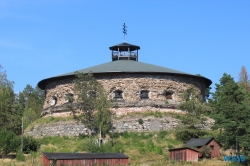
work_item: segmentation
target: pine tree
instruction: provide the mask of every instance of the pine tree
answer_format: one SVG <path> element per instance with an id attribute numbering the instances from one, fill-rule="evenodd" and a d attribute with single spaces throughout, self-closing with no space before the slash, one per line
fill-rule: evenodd
<path id="1" fill-rule="evenodd" d="M 250 79 L 247 71 L 245 67 L 243 66 L 242 65 L 241 70 L 239 74 L 239 82 L 238 80 L 239 85 L 246 89 L 246 90 L 250 92 Z"/>
<path id="2" fill-rule="evenodd" d="M 12 82 L 7 79 L 7 75 L 5 71 L 2 70 L 4 69 L 0 66 L 0 106 L 0 127 L 9 130 L 14 130 L 16 123 L 15 124 L 17 116 L 15 108 L 15 95 L 13 90 L 13 86 L 14 82 Z"/>
<path id="3" fill-rule="evenodd" d="M 246 95 L 230 75 L 224 73 L 223 76 L 220 80 L 220 84 L 216 84 L 216 90 L 213 96 L 213 100 L 211 100 L 211 104 L 213 111 L 215 122 L 214 128 L 220 131 L 218 138 L 219 142 L 222 144 L 225 149 L 236 149 L 236 153 L 239 149 L 239 147 L 244 149 L 245 151 L 249 148 L 250 142 L 250 129 L 249 131 L 250 123 L 250 112 L 249 105 L 246 104 Z"/>
<path id="4" fill-rule="evenodd" d="M 42 111 L 43 106 L 44 102 L 44 91 L 39 88 L 40 87 L 33 88 L 31 85 L 27 84 L 23 91 L 19 93 L 16 100 L 18 109 L 21 113 L 22 112 L 24 118 L 24 122 L 25 126 L 26 126 L 35 120 L 39 118 Z"/>

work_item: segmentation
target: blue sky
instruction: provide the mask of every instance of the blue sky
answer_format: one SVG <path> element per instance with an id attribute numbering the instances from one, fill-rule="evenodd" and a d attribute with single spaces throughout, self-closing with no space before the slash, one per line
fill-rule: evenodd
<path id="1" fill-rule="evenodd" d="M 232 75 L 237 82 L 240 70 L 243 65 L 250 71 L 250 1 L 244 0 L 239 1 L 217 0 L 202 1 L 198 0 L 128 0 L 124 1 L 114 0 L 35 0 L 1 0 L 0 5 L 0 63 L 7 72 L 8 79 L 15 82 L 14 88 L 15 92 L 22 91 L 28 83 L 35 87 L 40 80 L 54 76 L 78 70 L 111 61 L 111 55 L 109 47 L 123 42 L 122 24 L 126 22 L 128 33 L 126 37 L 126 42 L 140 46 L 139 61 L 157 65 L 193 74 L 200 74 L 212 80 L 212 88 L 216 84 L 225 72 Z"/>

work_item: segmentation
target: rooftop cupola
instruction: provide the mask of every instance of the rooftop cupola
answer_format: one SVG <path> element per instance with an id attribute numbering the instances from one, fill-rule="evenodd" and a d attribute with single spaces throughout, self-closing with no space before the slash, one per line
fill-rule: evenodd
<path id="1" fill-rule="evenodd" d="M 138 61 L 138 51 L 140 48 L 139 46 L 133 45 L 125 42 L 125 37 L 127 34 L 127 27 L 124 22 L 123 26 L 124 42 L 120 44 L 113 46 L 112 46 L 108 48 L 112 51 L 111 52 L 112 61 L 123 60 L 131 60 Z"/>
<path id="2" fill-rule="evenodd" d="M 138 50 L 141 48 L 138 46 L 134 45 L 124 42 L 123 43 L 113 46 L 112 46 L 108 48 L 112 51 L 111 52 L 112 61 L 121 60 L 131 60 L 138 61 Z"/>

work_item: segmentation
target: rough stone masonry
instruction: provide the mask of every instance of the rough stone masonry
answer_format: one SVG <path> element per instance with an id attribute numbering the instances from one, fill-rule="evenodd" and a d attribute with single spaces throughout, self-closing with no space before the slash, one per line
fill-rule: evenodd
<path id="1" fill-rule="evenodd" d="M 111 109 L 118 115 L 125 115 L 129 113 L 136 112 L 144 112 L 149 110 L 154 111 L 156 110 L 162 112 L 180 112 L 180 110 L 177 110 L 177 106 L 179 103 L 181 94 L 190 87 L 192 86 L 203 95 L 204 95 L 206 87 L 203 81 L 189 77 L 174 76 L 168 75 L 158 74 L 154 75 L 146 74 L 122 74 L 118 75 L 112 75 L 108 76 L 106 75 L 95 77 L 103 86 L 108 93 L 108 97 L 111 99 L 114 99 L 116 90 L 122 91 L 122 99 L 117 100 L 115 104 L 119 107 Z M 71 114 L 67 109 L 66 105 L 68 101 L 65 96 L 68 94 L 74 94 L 73 87 L 73 79 L 62 79 L 60 80 L 54 81 L 47 84 L 45 88 L 46 95 L 45 100 L 42 116 L 67 116 Z M 148 91 L 148 98 L 143 100 L 140 96 L 140 91 Z M 171 99 L 166 99 L 166 93 L 168 92 L 172 93 Z M 56 97 L 56 104 L 52 101 Z"/>

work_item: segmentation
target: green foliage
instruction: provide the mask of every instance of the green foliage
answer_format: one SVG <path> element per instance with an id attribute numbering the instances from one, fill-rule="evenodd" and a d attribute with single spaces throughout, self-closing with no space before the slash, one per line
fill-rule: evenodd
<path id="1" fill-rule="evenodd" d="M 205 130 L 192 129 L 188 129 L 184 127 L 183 128 L 181 124 L 180 127 L 179 125 L 176 129 L 175 135 L 177 140 L 179 140 L 183 142 L 186 142 L 192 138 L 199 138 L 209 135 L 209 132 Z"/>
<path id="2" fill-rule="evenodd" d="M 31 123 L 40 117 L 42 110 L 44 102 L 44 91 L 37 87 L 33 88 L 32 86 L 28 84 L 24 89 L 23 91 L 18 94 L 16 101 L 18 110 L 23 113 L 24 121 L 24 126 L 25 128 Z"/>
<path id="3" fill-rule="evenodd" d="M 192 87 L 186 90 L 181 97 L 181 102 L 179 106 L 179 109 L 186 112 L 186 115 L 181 117 L 181 122 L 182 122 L 176 129 L 176 137 L 177 139 L 185 142 L 191 138 L 194 137 L 199 137 L 205 134 L 207 132 L 201 129 L 203 129 L 202 127 L 206 119 L 204 115 L 204 113 L 208 111 L 210 109 L 209 108 L 205 102 L 205 100 L 201 93 L 196 89 Z"/>
<path id="4" fill-rule="evenodd" d="M 40 147 L 40 145 L 39 141 L 38 141 L 32 137 L 30 136 L 26 136 L 25 138 L 24 136 L 23 145 L 23 152 L 26 154 L 33 152 L 32 151 L 36 152 Z"/>
<path id="5" fill-rule="evenodd" d="M 16 160 L 19 161 L 25 161 L 25 157 L 23 153 L 22 154 L 21 150 L 18 150 L 16 154 Z"/>
<path id="6" fill-rule="evenodd" d="M 200 150 L 199 149 L 199 153 L 201 153 L 203 158 L 210 158 L 211 156 L 211 149 L 210 148 L 206 146 L 202 146 Z"/>
<path id="7" fill-rule="evenodd" d="M 98 97 L 97 95 L 96 101 L 95 110 L 98 110 L 97 111 L 94 117 L 95 117 L 95 124 L 98 128 L 98 130 L 105 138 L 106 133 L 110 130 L 111 126 L 111 120 L 112 114 L 110 110 L 111 104 L 107 97 L 107 95 L 105 91 L 102 86 L 100 86 L 98 92 Z"/>
<path id="8" fill-rule="evenodd" d="M 107 95 L 102 85 L 94 78 L 92 74 L 88 73 L 89 74 L 85 74 L 78 72 L 76 72 L 76 78 L 74 81 L 74 93 L 77 97 L 76 96 L 75 104 L 71 102 L 68 106 L 69 110 L 73 112 L 75 118 L 79 120 L 86 125 L 86 127 L 90 129 L 89 134 L 91 135 L 95 128 L 97 127 L 98 131 L 104 136 L 108 131 L 110 129 L 111 123 L 111 115 L 112 115 L 109 109 L 111 106 L 110 102 L 107 97 Z"/>
<path id="9" fill-rule="evenodd" d="M 0 132 L 0 153 L 5 154 L 5 155 L 11 152 L 16 152 L 16 151 L 20 144 L 20 140 L 15 134 L 13 131 L 9 131 L 5 129 L 1 129 Z"/>
<path id="10" fill-rule="evenodd" d="M 157 136 L 158 139 L 164 139 L 165 137 L 168 133 L 167 131 L 160 131 Z"/>
<path id="11" fill-rule="evenodd" d="M 111 142 L 106 143 L 104 144 L 100 144 L 100 147 L 97 141 L 97 139 L 93 138 L 87 138 L 85 139 L 84 140 L 84 144 L 81 150 L 88 151 L 86 152 L 93 153 L 101 153 L 110 152 L 123 153 L 124 151 L 124 146 L 119 142 L 117 142 L 112 146 Z"/>
<path id="12" fill-rule="evenodd" d="M 250 96 L 249 92 L 245 91 L 240 87 L 238 85 L 230 75 L 224 74 L 220 80 L 220 84 L 216 84 L 216 90 L 213 96 L 213 100 L 210 101 L 211 106 L 213 109 L 213 117 L 215 121 L 214 129 L 218 129 L 220 132 L 217 139 L 222 146 L 226 149 L 236 149 L 236 139 L 237 143 L 243 150 L 245 154 L 249 153 L 250 137 L 250 132 L 249 128 L 250 124 L 250 108 L 249 102 Z"/>
<path id="13" fill-rule="evenodd" d="M 21 113 L 16 110 L 15 99 L 15 95 L 13 89 L 14 82 L 10 81 L 7 79 L 7 75 L 5 71 L 3 71 L 3 69 L 0 65 L 0 124 L 1 128 L 8 129 L 6 130 L 11 130 L 17 133 L 17 128 L 19 127 L 20 130 L 20 118 Z"/>
<path id="14" fill-rule="evenodd" d="M 239 78 L 238 85 L 242 87 L 247 91 L 250 92 L 250 78 L 246 69 L 243 65 L 241 68 L 241 70 L 239 74 Z"/>
<path id="15" fill-rule="evenodd" d="M 142 119 L 140 119 L 142 118 L 138 119 L 138 123 L 141 125 L 144 123 Z"/>
<path id="16" fill-rule="evenodd" d="M 147 150 L 148 152 L 152 152 L 156 154 L 161 154 L 159 155 L 163 154 L 162 148 L 158 146 L 155 146 L 152 140 L 149 140 L 147 144 Z"/>

